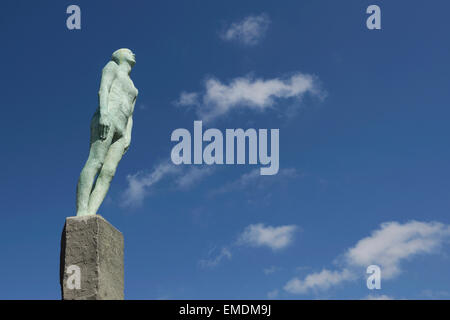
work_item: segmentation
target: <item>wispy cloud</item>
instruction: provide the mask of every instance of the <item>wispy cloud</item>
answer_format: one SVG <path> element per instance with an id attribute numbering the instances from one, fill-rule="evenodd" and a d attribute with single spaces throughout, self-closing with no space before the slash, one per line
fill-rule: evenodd
<path id="1" fill-rule="evenodd" d="M 242 245 L 246 245 L 254 247 L 268 247 L 275 251 L 282 249 L 288 246 L 293 241 L 294 233 L 297 229 L 297 226 L 293 225 L 277 226 L 279 227 L 266 226 L 261 223 L 257 224 L 249 225 L 239 237 L 238 244 Z"/>
<path id="2" fill-rule="evenodd" d="M 236 41 L 240 43 L 245 45 L 252 46 L 258 44 L 262 40 L 264 36 L 267 31 L 270 24 L 270 19 L 268 15 L 263 13 L 259 15 L 251 15 L 238 22 L 232 23 L 221 35 L 222 39 L 228 41 Z"/>
<path id="3" fill-rule="evenodd" d="M 274 290 L 273 290 L 267 293 L 267 298 L 270 299 L 276 299 L 278 297 L 279 293 L 280 292 L 276 289 Z"/>
<path id="4" fill-rule="evenodd" d="M 127 175 L 128 186 L 123 195 L 122 204 L 125 206 L 137 206 L 141 205 L 150 188 L 160 181 L 165 177 L 179 172 L 179 168 L 168 162 L 163 162 L 156 166 L 152 172 L 148 174 L 144 174 L 141 172 L 131 175 Z"/>
<path id="5" fill-rule="evenodd" d="M 150 173 L 145 173 L 141 171 L 134 174 L 131 174 L 126 177 L 128 185 L 121 198 L 121 205 L 125 207 L 137 207 L 142 205 L 144 199 L 154 191 L 157 185 L 163 181 L 169 181 L 172 187 L 179 190 L 184 191 L 197 184 L 212 174 L 216 171 L 216 167 L 206 165 L 200 166 L 176 166 L 168 160 L 160 162 Z M 215 190 L 212 190 L 210 194 L 215 195 L 228 192 L 234 190 L 240 190 L 250 185 L 254 188 L 259 189 L 266 188 L 273 184 L 298 175 L 296 170 L 292 168 L 286 168 L 280 170 L 276 176 L 260 176 L 259 169 L 255 169 L 243 175 L 238 179 L 227 184 Z"/>
<path id="6" fill-rule="evenodd" d="M 138 173 L 127 176 L 128 185 L 122 197 L 122 205 L 126 207 L 140 206 L 147 195 L 154 189 L 155 185 L 167 178 L 172 178 L 176 188 L 184 190 L 211 174 L 214 170 L 214 168 L 209 166 L 197 167 L 190 167 L 188 168 L 174 165 L 169 161 L 163 161 L 154 168 L 152 172 L 148 173 L 138 172 Z"/>
<path id="7" fill-rule="evenodd" d="M 185 189 L 200 181 L 214 172 L 214 167 L 195 167 L 193 166 L 186 170 L 184 174 L 179 176 L 176 181 L 177 186 L 182 189 Z"/>
<path id="8" fill-rule="evenodd" d="M 401 271 L 401 262 L 417 255 L 431 253 L 436 251 L 450 235 L 450 227 L 441 223 L 435 222 L 427 222 L 412 221 L 404 224 L 396 222 L 389 222 L 381 224 L 380 229 L 374 231 L 370 236 L 360 240 L 354 247 L 349 249 L 345 254 L 344 258 L 346 264 L 355 266 L 364 267 L 374 264 L 381 266 L 383 279 L 388 279 L 397 276 Z"/>
<path id="9" fill-rule="evenodd" d="M 192 92 L 194 93 L 189 93 L 184 91 L 182 92 L 181 93 L 179 99 L 176 101 L 175 102 L 176 105 L 183 106 L 196 106 L 199 104 L 198 99 L 198 93 Z"/>
<path id="10" fill-rule="evenodd" d="M 370 295 L 366 296 L 363 300 L 394 300 L 394 298 L 387 295 Z"/>
<path id="11" fill-rule="evenodd" d="M 311 75 L 299 73 L 295 73 L 291 75 L 279 78 L 267 79 L 256 79 L 250 76 L 236 78 L 226 84 L 215 78 L 211 77 L 207 78 L 205 82 L 205 87 L 202 93 L 195 93 L 182 92 L 179 99 L 174 103 L 179 106 L 194 106 L 198 117 L 204 121 L 211 121 L 232 111 L 238 109 L 250 109 L 262 112 L 270 108 L 274 109 L 277 102 L 281 99 L 294 99 L 294 105 L 298 106 L 305 94 L 308 94 L 322 98 L 324 94 L 320 88 L 317 78 Z M 291 109 L 285 108 L 284 113 L 289 114 L 293 113 Z"/>
<path id="12" fill-rule="evenodd" d="M 248 225 L 239 235 L 235 241 L 231 245 L 223 246 L 220 252 L 212 258 L 202 259 L 198 262 L 201 267 L 215 267 L 226 258 L 227 259 L 231 259 L 232 255 L 232 248 L 238 246 L 263 247 L 267 247 L 275 251 L 285 248 L 292 243 L 294 236 L 294 232 L 299 229 L 296 225 L 275 226 L 266 226 L 261 223 Z M 212 252 L 208 253 L 211 257 Z"/>
<path id="13" fill-rule="evenodd" d="M 264 268 L 263 271 L 265 275 L 268 275 L 274 273 L 279 270 L 280 270 L 280 268 L 275 266 L 270 266 L 272 267 Z"/>
<path id="14" fill-rule="evenodd" d="M 354 279 L 354 276 L 349 270 L 345 269 L 341 271 L 332 271 L 325 269 L 320 272 L 316 273 L 312 273 L 308 275 L 302 280 L 294 278 L 287 282 L 284 288 L 287 292 L 295 294 L 304 294 L 310 291 L 325 290 L 346 280 Z"/>
<path id="15" fill-rule="evenodd" d="M 421 299 L 425 298 L 426 299 L 435 299 L 433 300 L 442 299 L 449 299 L 450 297 L 450 292 L 446 290 L 435 290 L 425 289 L 420 293 Z"/>
<path id="16" fill-rule="evenodd" d="M 209 268 L 217 266 L 223 259 L 231 259 L 232 255 L 230 250 L 226 247 L 223 247 L 219 253 L 219 254 L 212 258 L 207 259 L 203 259 L 199 261 L 200 266 L 204 268 Z"/>
<path id="17" fill-rule="evenodd" d="M 224 185 L 223 186 L 211 191 L 211 195 L 215 195 L 229 192 L 242 190 L 252 185 L 252 189 L 267 189 L 271 185 L 290 179 L 295 178 L 301 176 L 295 168 L 283 168 L 279 170 L 278 175 L 270 176 L 266 176 L 260 175 L 260 169 L 254 169 L 248 172 L 243 174 L 237 179 Z"/>
<path id="18" fill-rule="evenodd" d="M 343 268 L 334 271 L 325 269 L 319 272 L 309 274 L 303 280 L 296 277 L 287 282 L 283 289 L 294 294 L 304 294 L 311 291 L 324 290 L 328 289 L 345 281 L 352 280 L 359 278 L 365 268 L 370 265 L 374 264 L 380 266 L 381 270 L 382 279 L 388 279 L 393 278 L 401 273 L 401 263 L 404 261 L 420 254 L 430 254 L 435 252 L 439 252 L 439 249 L 450 236 L 450 226 L 436 222 L 425 222 L 413 221 L 403 224 L 396 222 L 388 222 L 381 224 L 380 228 L 372 232 L 371 235 L 358 241 L 354 247 L 348 249 L 340 259 Z"/>

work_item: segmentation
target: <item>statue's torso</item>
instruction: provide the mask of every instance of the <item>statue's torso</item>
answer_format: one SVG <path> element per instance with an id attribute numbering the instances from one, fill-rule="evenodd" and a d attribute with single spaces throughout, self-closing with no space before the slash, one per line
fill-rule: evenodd
<path id="1" fill-rule="evenodd" d="M 119 132 L 125 132 L 126 127 L 128 120 L 128 118 L 132 116 L 134 107 L 134 102 L 137 96 L 138 92 L 128 74 L 125 72 L 118 70 L 115 78 L 112 83 L 108 98 L 108 113 L 114 125 Z"/>

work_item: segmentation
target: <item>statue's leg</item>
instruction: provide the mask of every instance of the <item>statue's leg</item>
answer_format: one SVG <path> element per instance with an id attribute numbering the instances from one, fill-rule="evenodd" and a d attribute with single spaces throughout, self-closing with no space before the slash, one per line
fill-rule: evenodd
<path id="1" fill-rule="evenodd" d="M 94 189 L 91 194 L 89 199 L 88 212 L 92 214 L 96 214 L 99 207 L 104 199 L 109 188 L 111 182 L 114 176 L 118 165 L 124 153 L 125 147 L 125 139 L 122 137 L 112 143 L 106 155 L 103 165 L 100 170 Z"/>
<path id="2" fill-rule="evenodd" d="M 91 143 L 89 157 L 80 175 L 77 187 L 77 216 L 80 216 L 92 214 L 88 209 L 89 200 L 95 179 L 103 164 L 110 146 L 114 132 L 111 128 L 107 138 L 104 140 L 99 139 L 98 127 L 95 123 L 95 119 L 93 119 L 93 124 L 91 128 Z"/>

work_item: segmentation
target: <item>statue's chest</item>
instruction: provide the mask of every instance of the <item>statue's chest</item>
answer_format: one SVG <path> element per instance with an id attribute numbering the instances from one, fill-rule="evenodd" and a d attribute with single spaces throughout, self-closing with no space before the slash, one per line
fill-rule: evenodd
<path id="1" fill-rule="evenodd" d="M 119 89 L 123 93 L 121 94 L 126 94 L 131 101 L 133 101 L 137 95 L 138 91 L 135 87 L 132 81 L 128 75 L 124 73 L 120 72 L 117 76 L 114 85 L 116 88 L 114 89 Z"/>

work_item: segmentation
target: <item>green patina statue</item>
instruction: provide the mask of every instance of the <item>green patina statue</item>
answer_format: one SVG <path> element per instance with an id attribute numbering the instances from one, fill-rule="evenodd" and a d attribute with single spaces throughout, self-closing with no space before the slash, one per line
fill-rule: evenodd
<path id="1" fill-rule="evenodd" d="M 132 126 L 132 117 L 138 92 L 129 75 L 135 63 L 135 56 L 130 49 L 119 49 L 113 53 L 111 61 L 103 68 L 99 94 L 99 105 L 91 121 L 90 153 L 86 163 L 80 175 L 77 188 L 77 216 L 95 215 L 106 195 L 119 162 L 130 145 Z"/>

